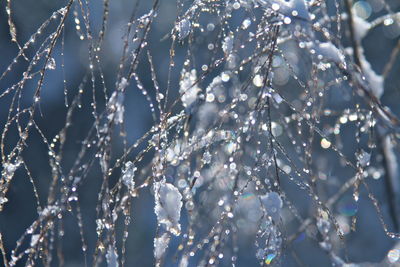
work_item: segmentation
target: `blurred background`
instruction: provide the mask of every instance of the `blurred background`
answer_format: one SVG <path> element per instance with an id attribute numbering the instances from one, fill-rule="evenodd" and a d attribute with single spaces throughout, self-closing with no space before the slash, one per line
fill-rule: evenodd
<path id="1" fill-rule="evenodd" d="M 72 124 L 64 148 L 63 169 L 66 173 L 71 168 L 85 137 L 93 124 L 92 85 L 81 81 L 90 79 L 89 44 L 88 39 L 79 37 L 85 35 L 84 20 L 76 1 L 65 23 L 65 28 L 52 53 L 55 66 L 46 72 L 38 111 L 35 120 L 46 139 L 52 140 L 64 126 L 68 109 L 65 105 L 65 99 L 70 105 L 80 89 L 84 90 L 79 111 L 72 116 Z M 365 189 L 361 189 L 360 202 L 355 204 L 350 190 L 344 194 L 333 208 L 336 218 L 345 231 L 345 240 L 337 241 L 338 246 L 344 246 L 345 258 L 354 263 L 374 263 L 379 266 L 397 266 L 395 262 L 400 258 L 400 248 L 395 249 L 396 241 L 386 235 Z M 149 12 L 153 4 L 150 0 L 141 1 L 134 14 L 136 1 L 110 1 L 109 14 L 104 41 L 100 52 L 101 64 L 95 68 L 97 104 L 100 111 L 104 109 L 103 87 L 107 88 L 108 97 L 114 91 L 118 82 L 117 76 L 130 16 L 139 17 Z M 0 215 L 0 229 L 6 252 L 13 248 L 20 237 L 38 216 L 37 204 L 31 182 L 23 169 L 19 167 L 7 193 L 8 201 Z M 126 266 L 154 266 L 153 241 L 157 227 L 152 191 L 149 186 L 132 202 L 131 219 L 126 247 Z M 151 52 L 160 88 L 167 88 L 170 60 L 171 34 L 178 16 L 182 14 L 174 0 L 161 0 L 147 40 L 147 47 Z M 12 18 L 16 27 L 18 43 L 24 44 L 53 13 L 65 6 L 66 1 L 25 0 L 12 2 Z M 52 179 L 52 170 L 49 163 L 48 148 L 37 131 L 32 131 L 22 154 L 35 184 L 41 205 L 45 207 Z M 400 33 L 400 20 L 376 26 L 362 41 L 366 57 L 376 73 L 382 73 L 394 48 L 398 45 Z M 88 255 L 92 255 L 96 245 L 96 207 L 102 180 L 100 166 L 96 163 L 78 189 L 82 220 Z M 310 227 L 295 237 L 282 255 L 278 264 L 282 266 L 331 266 L 331 259 L 310 236 L 315 236 L 316 228 Z M 128 145 L 132 144 L 149 130 L 154 124 L 147 99 L 133 81 L 127 88 L 125 98 L 125 129 Z M 351 178 L 353 174 L 335 154 L 318 145 L 313 149 L 315 169 L 324 184 L 321 189 L 327 197 L 337 191 L 343 183 Z M 256 266 L 260 263 L 255 256 L 257 251 L 254 236 L 254 230 L 245 225 L 258 216 L 251 213 L 255 199 L 250 193 L 238 213 L 237 227 L 239 233 L 237 241 L 237 266 Z M 378 148 L 372 152 L 368 183 L 379 202 L 384 219 L 390 230 L 397 228 L 390 213 L 390 201 L 394 196 L 389 194 Z M 83 266 L 85 262 L 76 212 L 64 214 L 64 237 L 62 244 L 66 266 Z M 17 44 L 11 41 L 6 10 L 6 2 L 2 0 L 0 11 L 0 73 L 4 73 L 19 51 Z M 209 26 L 207 31 L 196 31 L 191 52 L 197 63 L 199 74 L 202 65 L 212 60 L 210 44 L 220 43 L 221 39 Z M 400 115 L 400 76 L 400 60 L 396 59 L 385 81 L 385 89 L 381 99 L 382 103 L 390 108 L 394 114 Z M 370 22 L 386 13 L 385 4 L 394 12 L 400 12 L 400 0 L 366 0 L 353 2 L 353 7 L 359 16 Z M 289 70 L 278 56 L 274 61 L 274 83 L 288 99 L 296 99 L 298 93 Z M 290 182 L 282 181 L 286 194 L 304 218 L 310 216 L 315 210 L 308 196 Z M 327 93 L 325 105 L 332 110 L 344 110 L 351 105 L 352 94 L 343 84 L 334 85 Z M 170 99 L 179 99 L 179 88 L 180 72 L 188 50 L 188 42 L 177 42 L 175 49 L 175 67 L 171 73 Z M 301 78 L 310 78 L 304 73 L 310 68 L 311 62 L 294 41 L 281 46 Z M 10 72 L 0 80 L 0 94 L 21 80 L 28 65 L 20 56 Z M 144 53 L 140 58 L 137 72 L 150 97 L 155 100 L 155 92 L 147 58 Z M 102 26 L 103 6 L 99 1 L 89 1 L 91 29 L 96 36 Z M 352 159 L 357 148 L 354 138 L 354 125 L 342 128 L 342 151 Z M 38 79 L 34 78 L 26 82 L 20 102 L 22 107 L 31 106 Z M 4 131 L 14 94 L 8 94 L 0 98 L 0 125 Z M 284 209 L 282 213 L 282 235 L 291 236 L 298 227 L 289 211 Z M 42 41 L 56 28 L 59 18 L 50 21 L 48 27 L 36 38 L 37 42 L 26 51 L 28 58 L 32 57 Z M 7 153 L 14 147 L 19 138 L 18 131 L 14 124 L 8 131 L 4 148 Z M 173 237 L 164 266 L 177 266 L 174 253 L 179 243 L 179 237 Z M 211 24 L 218 28 L 218 15 L 205 13 L 200 20 L 205 29 Z M 229 23 L 240 25 L 247 14 L 243 9 L 233 10 Z M 125 146 L 119 133 L 115 133 L 113 145 L 118 152 Z M 351 217 L 357 215 L 357 231 L 350 231 Z M 140 165 L 145 166 L 151 162 L 153 153 L 147 153 Z M 181 222 L 183 230 L 187 227 L 188 218 L 183 212 Z M 321 119 L 321 124 L 332 125 L 334 118 Z M 213 222 L 205 216 L 200 218 L 206 226 Z M 212 196 L 202 196 L 203 201 L 217 201 Z M 218 266 L 229 266 L 229 260 L 221 260 Z M 211 75 L 204 80 L 203 88 L 212 81 Z M 277 135 L 285 135 L 285 130 L 278 127 Z M 92 266 L 92 257 L 87 257 L 87 265 Z M 134 153 L 144 149 L 145 145 L 140 145 Z M 113 175 L 111 183 L 115 183 L 118 175 Z M 117 230 L 117 235 L 122 236 L 122 228 Z M 187 0 L 183 10 L 191 4 Z M 343 38 L 344 47 L 349 39 Z M 25 266 L 22 261 L 16 266 Z M 5 263 L 0 258 L 0 265 Z"/>

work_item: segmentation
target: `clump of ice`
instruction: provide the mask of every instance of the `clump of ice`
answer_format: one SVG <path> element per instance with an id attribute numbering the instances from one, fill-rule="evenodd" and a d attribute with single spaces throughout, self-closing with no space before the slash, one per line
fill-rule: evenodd
<path id="1" fill-rule="evenodd" d="M 173 185 L 169 183 L 161 182 L 156 182 L 154 186 L 155 194 L 155 211 L 157 218 L 158 223 L 164 225 L 167 231 L 177 236 L 181 233 L 181 226 L 179 222 L 182 205 L 182 196 L 177 188 Z"/>

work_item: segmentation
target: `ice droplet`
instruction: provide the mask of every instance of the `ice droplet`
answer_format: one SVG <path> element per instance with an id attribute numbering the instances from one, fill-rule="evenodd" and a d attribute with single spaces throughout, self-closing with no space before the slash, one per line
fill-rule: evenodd
<path id="1" fill-rule="evenodd" d="M 56 68 L 56 63 L 54 58 L 50 57 L 47 62 L 46 65 L 46 69 L 53 70 Z"/>

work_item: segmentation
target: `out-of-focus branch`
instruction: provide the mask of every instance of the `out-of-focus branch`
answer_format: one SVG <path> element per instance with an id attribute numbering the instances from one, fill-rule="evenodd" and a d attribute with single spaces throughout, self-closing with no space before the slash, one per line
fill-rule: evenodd
<path id="1" fill-rule="evenodd" d="M 400 51 L 400 39 L 397 43 L 396 47 L 393 49 L 388 62 L 387 63 L 384 68 L 382 76 L 386 79 L 386 78 L 390 72 Z"/>
<path id="2" fill-rule="evenodd" d="M 355 183 L 357 181 L 357 177 L 355 175 L 353 178 L 349 180 L 344 184 L 342 186 L 334 195 L 329 198 L 326 204 L 327 208 L 331 208 L 340 198 L 343 194 L 347 192 Z M 300 226 L 296 232 L 287 239 L 287 242 L 290 243 L 296 239 L 298 235 L 304 231 L 313 221 L 315 219 L 311 218 L 307 218 Z"/>
<path id="3" fill-rule="evenodd" d="M 348 15 L 348 21 L 351 45 L 352 45 L 354 61 L 357 66 L 361 69 L 362 69 L 360 59 L 360 51 L 359 47 L 360 45 L 358 41 L 355 36 L 355 31 L 353 15 L 352 10 L 352 0 L 345 0 L 345 5 L 346 11 Z"/>
<path id="4" fill-rule="evenodd" d="M 386 185 L 387 193 L 389 204 L 389 212 L 392 218 L 396 231 L 399 231 L 399 226 L 400 220 L 397 212 L 398 208 L 397 200 L 395 197 L 398 192 L 398 179 L 397 164 L 395 156 L 392 150 L 389 137 L 383 134 L 378 132 L 379 144 L 380 144 L 383 157 L 383 166 L 385 170 Z M 353 50 L 353 55 L 355 63 L 361 71 L 362 74 L 364 71 L 360 60 L 362 48 L 360 42 L 356 39 L 355 34 L 354 16 L 352 10 L 352 0 L 346 0 L 345 2 L 346 10 L 348 14 L 348 18 L 349 32 L 350 39 Z M 392 53 L 391 59 L 394 63 L 394 59 L 400 48 L 400 41 L 397 46 Z M 389 62 L 385 67 L 384 74 L 389 72 L 390 68 L 394 64 Z M 370 94 L 371 99 L 377 101 L 375 102 L 380 103 L 379 99 L 367 90 Z M 382 110 L 387 110 L 383 108 Z"/>
<path id="5" fill-rule="evenodd" d="M 387 198 L 389 202 L 389 212 L 393 220 L 395 230 L 399 232 L 400 220 L 400 211 L 398 203 L 399 203 L 400 183 L 398 176 L 399 172 L 397 160 L 393 150 L 393 146 L 389 136 L 383 136 L 380 141 L 383 142 L 380 144 L 382 149 L 382 154 L 384 155 L 383 160 L 384 168 L 385 166 L 386 187 L 388 194 Z"/>

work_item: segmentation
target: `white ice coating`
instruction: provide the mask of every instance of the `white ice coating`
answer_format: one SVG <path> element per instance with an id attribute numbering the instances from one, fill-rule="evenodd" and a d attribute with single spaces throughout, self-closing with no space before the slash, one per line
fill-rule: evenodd
<path id="1" fill-rule="evenodd" d="M 167 231 L 177 236 L 181 233 L 181 226 L 179 222 L 182 205 L 182 196 L 177 188 L 173 185 L 169 183 L 161 182 L 156 182 L 154 186 L 155 194 L 155 211 L 157 218 L 158 223 L 164 225 Z"/>

